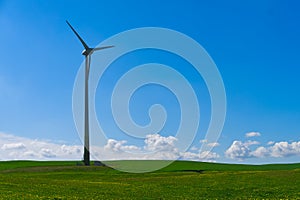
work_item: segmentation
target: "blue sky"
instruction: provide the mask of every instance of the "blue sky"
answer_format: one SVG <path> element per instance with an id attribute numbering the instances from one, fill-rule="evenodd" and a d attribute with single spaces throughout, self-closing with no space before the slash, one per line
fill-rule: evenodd
<path id="1" fill-rule="evenodd" d="M 300 52 L 300 17 L 298 1 L 209 1 L 131 1 L 90 1 L 86 3 L 79 1 L 0 1 L 0 52 L 0 132 L 18 137 L 69 145 L 81 145 L 73 120 L 72 107 L 72 93 L 74 81 L 78 70 L 84 58 L 81 54 L 82 47 L 64 21 L 68 19 L 90 46 L 95 46 L 100 42 L 118 33 L 129 29 L 143 27 L 162 27 L 176 30 L 189 36 L 202 45 L 214 60 L 223 78 L 227 97 L 227 115 L 225 125 L 216 147 L 213 151 L 220 155 L 216 161 L 227 162 L 262 163 L 267 162 L 298 162 L 300 157 L 300 103 L 300 83 L 298 77 L 300 73 L 300 60 L 298 56 Z M 108 113 L 109 94 L 117 77 L 132 66 L 149 62 L 161 62 L 171 66 L 183 62 L 164 52 L 149 50 L 142 52 L 135 52 L 119 59 L 105 75 L 97 91 L 97 99 L 104 96 L 97 106 L 97 111 Z M 136 105 L 132 111 L 133 117 L 140 124 L 147 123 L 146 109 L 152 104 L 159 102 L 165 105 L 171 116 L 162 135 L 167 136 L 172 134 L 179 119 L 176 100 L 168 91 L 161 87 L 149 86 L 135 94 Z M 199 148 L 209 119 L 209 96 L 203 85 L 198 88 L 204 124 L 194 142 L 195 149 Z M 99 114 L 107 131 L 111 133 L 115 140 L 130 140 L 121 136 L 111 119 L 111 114 L 104 115 Z M 194 76 L 192 70 L 187 67 L 180 70 L 194 83 L 205 84 L 200 76 Z M 146 90 L 159 96 L 154 98 L 147 98 Z M 263 146 L 269 153 L 262 156 L 262 151 L 254 151 Z M 260 132 L 250 137 L 244 135 L 250 132 Z M 288 148 L 288 153 L 279 154 L 280 148 L 282 153 Z M 10 143 L 3 140 L 3 145 Z"/>

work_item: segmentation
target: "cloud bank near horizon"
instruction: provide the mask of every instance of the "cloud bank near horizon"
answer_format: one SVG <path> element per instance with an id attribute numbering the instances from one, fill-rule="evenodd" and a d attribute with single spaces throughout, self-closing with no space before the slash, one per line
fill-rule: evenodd
<path id="1" fill-rule="evenodd" d="M 91 146 L 91 153 L 92 159 L 99 160 L 127 160 L 136 159 L 153 160 L 157 159 L 166 160 L 175 160 L 173 159 L 211 162 L 215 162 L 223 156 L 215 152 L 201 152 L 199 147 L 193 146 L 186 152 L 180 152 L 176 147 L 177 139 L 172 136 L 164 137 L 158 134 L 148 134 L 144 141 L 144 146 L 137 146 L 128 144 L 128 141 L 122 140 L 108 139 L 106 145 L 102 147 Z M 82 160 L 83 149 L 82 145 L 71 145 L 52 142 L 50 141 L 26 138 L 0 132 L 0 160 Z M 300 156 L 300 141 L 295 141 L 291 142 L 283 141 L 276 142 L 274 141 L 270 141 L 263 145 L 258 141 L 254 140 L 249 140 L 249 138 L 258 137 L 262 135 L 257 132 L 251 132 L 246 134 L 245 135 L 246 141 L 234 140 L 230 146 L 224 151 L 224 158 L 228 158 L 234 161 L 241 162 L 251 158 L 263 159 L 266 158 L 285 158 L 295 156 Z M 214 143 L 210 146 L 215 147 L 220 146 L 220 143 Z M 204 140 L 200 140 L 198 144 L 208 143 Z"/>
<path id="2" fill-rule="evenodd" d="M 43 140 L 32 139 L 16 136 L 9 134 L 4 133 L 0 133 L 0 160 L 72 160 L 80 158 L 82 151 L 82 147 L 78 145 L 71 145 L 59 144 Z"/>
<path id="3" fill-rule="evenodd" d="M 176 148 L 176 138 L 171 136 L 165 137 L 158 134 L 148 134 L 145 139 L 143 148 L 133 145 L 127 145 L 128 141 L 122 140 L 109 139 L 104 147 L 99 147 L 91 146 L 91 153 L 92 159 L 107 160 L 117 160 L 124 159 L 122 160 L 137 159 L 154 159 L 171 160 L 175 159 L 200 161 L 215 162 L 220 156 L 214 152 L 200 152 L 199 148 L 195 148 L 191 151 L 181 152 Z M 75 160 L 82 159 L 82 145 L 73 145 L 59 144 L 52 142 L 15 136 L 10 134 L 0 133 L 0 160 Z"/>

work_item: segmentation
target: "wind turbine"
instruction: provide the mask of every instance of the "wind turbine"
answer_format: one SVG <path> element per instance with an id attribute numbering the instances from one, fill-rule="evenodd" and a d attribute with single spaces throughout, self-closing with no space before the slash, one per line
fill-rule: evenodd
<path id="1" fill-rule="evenodd" d="M 84 160 L 84 164 L 86 165 L 90 165 L 90 151 L 89 134 L 89 102 L 88 98 L 89 94 L 88 88 L 89 76 L 90 66 L 91 60 L 91 56 L 95 50 L 96 51 L 101 50 L 113 47 L 115 46 L 107 46 L 96 48 L 92 48 L 88 46 L 76 31 L 67 20 L 66 22 L 80 41 L 84 48 L 83 52 L 82 53 L 85 57 L 85 96 L 84 101 L 85 105 L 84 112 L 84 156 L 83 154 Z"/>

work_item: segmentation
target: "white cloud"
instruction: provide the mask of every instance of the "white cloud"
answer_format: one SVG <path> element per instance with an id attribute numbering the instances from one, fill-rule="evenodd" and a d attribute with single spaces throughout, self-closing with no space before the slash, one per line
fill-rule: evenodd
<path id="1" fill-rule="evenodd" d="M 205 139 L 203 139 L 199 141 L 202 145 L 203 144 L 209 142 Z"/>
<path id="2" fill-rule="evenodd" d="M 26 148 L 24 144 L 22 143 L 9 143 L 7 144 L 2 144 L 4 145 L 0 148 L 3 150 L 7 150 L 20 149 L 24 149 Z"/>
<path id="3" fill-rule="evenodd" d="M 43 157 L 48 158 L 52 158 L 56 157 L 56 156 L 52 149 L 44 148 L 43 147 L 40 151 L 40 153 Z"/>
<path id="4" fill-rule="evenodd" d="M 208 143 L 207 146 L 212 147 L 216 147 L 220 145 L 218 142 L 214 142 L 212 143 Z"/>
<path id="5" fill-rule="evenodd" d="M 75 145 L 75 146 L 66 145 L 62 145 L 61 148 L 62 151 L 66 154 L 71 155 L 75 154 L 76 155 L 81 154 L 81 147 Z"/>
<path id="6" fill-rule="evenodd" d="M 82 155 L 81 151 L 82 147 L 78 145 L 66 145 L 58 144 L 41 140 L 35 140 L 27 138 L 15 136 L 10 134 L 0 133 L 0 145 L 1 149 L 0 154 L 0 160 L 59 160 L 68 160 L 81 159 Z"/>
<path id="7" fill-rule="evenodd" d="M 133 145 L 127 145 L 128 142 L 124 140 L 120 141 L 113 139 L 109 139 L 104 147 L 105 148 L 97 147 L 93 147 L 93 154 L 97 159 L 102 160 L 116 160 L 120 159 L 127 160 L 141 159 L 154 160 L 154 159 L 169 160 L 177 159 L 180 154 L 178 150 L 175 145 L 177 139 L 172 136 L 164 137 L 158 134 L 148 134 L 145 139 L 143 148 Z"/>
<path id="8" fill-rule="evenodd" d="M 261 158 L 268 157 L 269 155 L 269 150 L 267 148 L 260 146 L 262 147 L 258 147 L 257 149 L 250 153 L 253 157 Z"/>
<path id="9" fill-rule="evenodd" d="M 273 146 L 269 147 L 270 155 L 273 157 L 286 157 L 298 155 L 300 156 L 300 141 L 296 142 L 289 143 L 287 142 L 279 142 L 274 144 Z"/>
<path id="10" fill-rule="evenodd" d="M 225 151 L 225 156 L 229 158 L 234 159 L 243 160 L 243 159 L 251 157 L 250 154 L 250 152 L 249 145 L 240 141 L 234 141 L 230 147 Z"/>
<path id="11" fill-rule="evenodd" d="M 199 141 L 200 143 L 207 146 L 208 147 L 216 147 L 220 145 L 218 142 L 214 142 L 208 143 L 208 140 L 207 139 L 203 139 Z"/>
<path id="12" fill-rule="evenodd" d="M 197 151 L 199 149 L 195 146 L 193 146 L 189 149 L 192 151 Z"/>
<path id="13" fill-rule="evenodd" d="M 194 153 L 192 152 L 187 152 L 181 153 L 181 159 L 186 160 L 202 161 L 207 162 L 215 162 L 216 159 L 220 157 L 219 154 L 218 154 L 214 152 L 205 151 L 203 152 Z"/>
<path id="14" fill-rule="evenodd" d="M 212 161 L 220 157 L 219 154 L 215 153 L 216 152 L 205 151 L 204 152 L 200 152 L 199 159 L 200 160 L 208 161 Z"/>
<path id="15" fill-rule="evenodd" d="M 105 150 L 107 151 L 120 152 L 124 151 L 127 152 L 127 151 L 129 152 L 136 151 L 140 150 L 140 148 L 136 146 L 132 145 L 124 145 L 128 142 L 123 140 L 122 141 L 118 141 L 113 139 L 108 139 L 107 143 L 104 147 Z"/>
<path id="16" fill-rule="evenodd" d="M 146 136 L 145 143 L 146 144 L 145 149 L 151 151 L 174 151 L 175 149 L 175 143 L 177 140 L 176 138 L 172 136 L 164 137 L 158 134 L 150 134 Z"/>
<path id="17" fill-rule="evenodd" d="M 260 144 L 256 141 L 250 141 L 244 142 L 238 141 L 234 141 L 230 147 L 226 150 L 225 155 L 227 157 L 232 159 L 243 160 L 249 158 L 262 158 L 271 157 L 276 158 L 285 157 L 296 156 L 300 156 L 300 141 L 296 142 L 292 142 L 290 143 L 285 141 L 277 142 L 268 142 L 268 147 L 260 146 L 253 150 L 249 147 L 251 146 Z"/>
<path id="18" fill-rule="evenodd" d="M 245 135 L 247 138 L 252 137 L 258 137 L 262 135 L 258 132 L 248 132 L 250 133 L 246 133 Z"/>
<path id="19" fill-rule="evenodd" d="M 23 153 L 23 156 L 30 159 L 31 157 L 33 159 L 39 157 L 39 154 L 33 151 L 27 151 Z"/>
<path id="20" fill-rule="evenodd" d="M 156 160 L 154 159 L 163 160 L 171 160 L 176 159 L 202 161 L 213 162 L 220 157 L 217 153 L 211 152 L 196 152 L 198 148 L 194 146 L 189 150 L 194 152 L 181 152 L 176 148 L 177 139 L 172 136 L 165 137 L 158 134 L 150 134 L 146 136 L 144 142 L 145 144 L 143 148 L 138 147 L 133 145 L 127 145 L 127 141 L 120 141 L 112 139 L 109 139 L 103 150 L 101 147 L 94 147 L 94 155 L 100 160 L 119 160 L 117 159 L 130 160 L 138 159 L 145 160 Z M 134 151 L 127 151 L 129 147 Z"/>
<path id="21" fill-rule="evenodd" d="M 198 160 L 199 158 L 199 154 L 198 153 L 190 152 L 183 152 L 185 153 L 181 153 L 181 158 L 184 160 Z"/>
<path id="22" fill-rule="evenodd" d="M 255 141 L 249 140 L 245 142 L 245 145 L 249 147 L 249 146 L 261 144 L 257 141 Z"/>

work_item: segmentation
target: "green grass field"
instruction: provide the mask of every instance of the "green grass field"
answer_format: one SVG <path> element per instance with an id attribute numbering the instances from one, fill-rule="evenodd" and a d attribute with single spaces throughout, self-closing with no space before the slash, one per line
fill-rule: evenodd
<path id="1" fill-rule="evenodd" d="M 300 199 L 300 164 L 266 165 L 255 166 L 251 165 L 237 165 L 208 163 L 181 161 L 177 161 L 165 168 L 155 172 L 135 174 L 120 172 L 107 167 L 102 167 L 92 166 L 88 167 L 82 166 L 77 166 L 75 161 L 52 162 L 22 161 L 10 161 L 8 162 L 0 162 L 0 199 Z M 117 165 L 120 163 L 130 165 L 134 162 L 164 162 L 162 161 L 117 161 L 113 163 Z"/>

